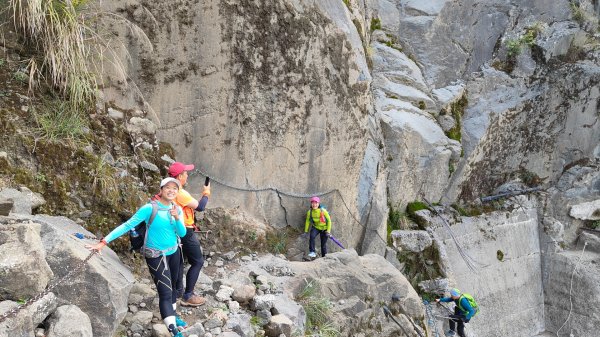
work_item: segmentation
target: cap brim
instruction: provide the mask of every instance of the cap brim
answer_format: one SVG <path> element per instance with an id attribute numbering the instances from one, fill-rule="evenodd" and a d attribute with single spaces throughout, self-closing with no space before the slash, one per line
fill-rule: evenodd
<path id="1" fill-rule="evenodd" d="M 195 168 L 194 164 L 190 164 L 188 165 L 184 165 L 184 170 L 186 171 L 190 171 L 194 169 Z"/>

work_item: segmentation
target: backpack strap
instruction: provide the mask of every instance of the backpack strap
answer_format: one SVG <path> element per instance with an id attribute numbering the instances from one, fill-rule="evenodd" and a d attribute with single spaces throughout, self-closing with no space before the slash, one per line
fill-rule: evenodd
<path id="1" fill-rule="evenodd" d="M 146 246 L 147 238 L 150 226 L 154 220 L 157 214 L 158 210 L 158 206 L 157 201 L 153 200 L 149 202 L 150 203 L 152 207 L 152 211 L 149 219 L 147 223 L 146 224 L 146 228 L 143 246 L 142 247 L 144 248 Z"/>

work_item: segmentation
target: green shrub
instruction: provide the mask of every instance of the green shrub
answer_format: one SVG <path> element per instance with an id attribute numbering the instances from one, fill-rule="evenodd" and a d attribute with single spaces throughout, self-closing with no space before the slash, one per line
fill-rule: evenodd
<path id="1" fill-rule="evenodd" d="M 460 99 L 455 102 L 451 104 L 451 113 L 455 121 L 455 126 L 451 129 L 446 132 L 446 136 L 451 139 L 461 142 L 462 138 L 461 130 L 462 128 L 462 117 L 464 113 L 464 110 L 468 104 L 468 100 L 465 93 Z"/>
<path id="2" fill-rule="evenodd" d="M 64 101 L 50 101 L 38 108 L 33 108 L 32 112 L 36 126 L 35 131 L 38 137 L 54 142 L 74 141 L 76 142 L 85 140 L 86 135 L 86 131 L 89 126 L 89 120 L 86 114 L 76 107 Z"/>
<path id="3" fill-rule="evenodd" d="M 392 242 L 391 237 L 391 232 L 394 230 L 406 229 L 409 226 L 405 225 L 409 222 L 408 216 L 405 213 L 394 207 L 390 204 L 388 204 L 389 210 L 387 224 L 387 238 L 389 246 Z"/>
<path id="4" fill-rule="evenodd" d="M 572 1 L 568 4 L 570 5 L 572 19 L 579 23 L 579 24 L 583 24 L 586 20 L 586 16 L 584 10 L 581 8 L 579 3 L 574 1 Z"/>
<path id="5" fill-rule="evenodd" d="M 339 336 L 339 332 L 328 318 L 331 312 L 332 305 L 328 299 L 320 295 L 320 291 L 317 284 L 314 280 L 309 281 L 305 280 L 306 283 L 304 287 L 296 297 L 296 301 L 303 307 L 306 313 L 307 320 L 306 329 L 306 334 L 313 336 L 315 335 L 320 336 L 334 337 Z"/>
<path id="6" fill-rule="evenodd" d="M 382 29 L 381 28 L 381 22 L 379 18 L 372 18 L 370 27 L 371 31 L 372 32 L 376 30 Z"/>
<path id="7" fill-rule="evenodd" d="M 428 209 L 429 209 L 425 203 L 418 201 L 413 201 L 415 202 L 408 203 L 406 209 L 406 213 L 410 219 L 416 223 L 421 229 L 425 228 L 427 224 L 426 223 L 421 217 L 416 214 L 416 212 L 421 210 Z"/>
<path id="8" fill-rule="evenodd" d="M 497 259 L 502 262 L 504 259 L 504 254 L 501 250 L 497 250 Z"/>

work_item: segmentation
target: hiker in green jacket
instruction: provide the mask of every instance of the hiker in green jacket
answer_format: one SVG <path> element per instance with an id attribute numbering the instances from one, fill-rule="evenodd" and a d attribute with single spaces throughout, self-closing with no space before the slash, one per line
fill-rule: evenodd
<path id="1" fill-rule="evenodd" d="M 455 326 L 457 330 L 459 337 L 465 337 L 464 324 L 469 322 L 472 317 L 477 313 L 478 309 L 476 302 L 471 295 L 465 293 L 463 294 L 457 289 L 455 288 L 450 290 L 450 296 L 435 300 L 437 303 L 442 302 L 455 302 L 455 313 L 450 315 L 449 324 L 450 330 L 445 334 L 448 336 L 455 336 Z"/>
<path id="2" fill-rule="evenodd" d="M 311 258 L 316 258 L 315 245 L 315 239 L 317 235 L 320 235 L 321 249 L 321 253 L 322 257 L 325 257 L 327 253 L 327 242 L 331 229 L 331 220 L 329 214 L 326 209 L 320 206 L 320 198 L 314 195 L 310 200 L 311 206 L 306 215 L 305 228 L 305 233 L 308 233 L 310 228 L 309 241 L 309 252 L 308 256 Z"/>

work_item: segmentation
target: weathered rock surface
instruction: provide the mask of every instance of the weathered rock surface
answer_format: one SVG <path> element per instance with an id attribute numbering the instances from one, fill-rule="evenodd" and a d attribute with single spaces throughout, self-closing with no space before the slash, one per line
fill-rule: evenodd
<path id="1" fill-rule="evenodd" d="M 92 257 L 84 268 L 77 273 L 63 280 L 53 289 L 59 302 L 75 305 L 89 317 L 93 330 L 93 336 L 112 336 L 127 312 L 127 299 L 133 280 L 131 272 L 119 262 L 118 257 L 109 249 L 104 249 L 102 255 Z M 45 251 L 45 261 L 52 271 L 55 279 L 64 277 L 87 257 L 91 253 L 84 247 L 84 243 L 93 243 L 93 241 L 76 239 L 73 234 L 79 232 L 90 236 L 94 236 L 67 218 L 41 215 L 29 216 L 19 216 L 20 221 L 27 221 L 40 228 L 41 242 Z M 107 301 L 97 301 L 102 297 Z"/>
<path id="2" fill-rule="evenodd" d="M 46 261 L 46 254 L 40 238 L 40 225 L 27 221 L 22 222 L 10 221 L 6 218 L 0 218 L 0 298 L 16 301 L 33 297 L 45 289 L 53 275 L 53 273 Z"/>
<path id="3" fill-rule="evenodd" d="M 439 218 L 434 218 L 440 226 L 432 229 L 436 239 L 441 242 L 440 249 L 441 260 L 448 266 L 447 275 L 453 281 L 450 285 L 468 293 L 476 295 L 478 303 L 483 310 L 469 324 L 469 328 L 479 336 L 497 337 L 514 335 L 533 336 L 544 331 L 544 295 L 542 285 L 541 253 L 538 231 L 537 203 L 533 200 L 529 200 L 525 197 L 519 197 L 518 203 L 522 206 L 512 211 L 495 212 L 477 217 L 464 217 L 450 227 L 454 235 L 456 243 L 445 227 L 441 225 Z M 466 262 L 456 246 L 460 246 L 466 257 Z M 506 296 L 509 283 L 511 293 L 518 296 Z M 503 320 L 493 319 L 502 316 Z"/>
<path id="4" fill-rule="evenodd" d="M 40 324 L 42 324 L 47 317 L 55 311 L 58 305 L 58 301 L 56 297 L 53 293 L 48 293 L 37 301 L 33 302 L 29 307 L 20 310 L 17 315 L 8 318 L 2 322 L 0 322 L 0 337 L 25 336 L 33 336 L 34 329 Z M 16 302 L 10 301 L 2 301 L 0 304 L 0 315 L 18 307 L 19 306 Z"/>
<path id="5" fill-rule="evenodd" d="M 361 37 L 344 3 L 337 0 L 278 0 L 269 2 L 235 1 L 184 2 L 176 5 L 170 2 L 112 1 L 103 4 L 107 11 L 121 14 L 142 28 L 150 40 L 130 34 L 127 27 L 113 26 L 131 54 L 131 78 L 138 84 L 139 92 L 116 83 L 104 91 L 106 101 L 112 101 L 123 110 L 143 109 L 157 126 L 156 134 L 160 140 L 168 141 L 177 150 L 178 160 L 195 163 L 202 172 L 233 186 L 249 189 L 271 187 L 294 193 L 307 194 L 338 189 L 353 213 L 356 208 L 359 176 L 369 136 L 367 129 L 370 106 L 369 85 L 371 78 Z M 248 193 L 233 189 L 221 189 L 218 197 L 211 200 L 211 206 L 242 207 L 250 213 L 276 227 L 297 226 L 308 204 L 305 199 L 283 197 L 275 192 Z M 339 197 L 325 197 L 324 202 L 331 209 L 345 209 Z M 340 210 L 335 220 L 353 227 L 350 213 Z M 196 193 L 204 177 L 192 176 L 189 183 L 189 192 Z M 129 124 L 136 125 L 136 132 L 152 132 L 150 128 L 135 122 L 132 117 Z M 140 92 L 147 101 L 141 106 Z"/>
<path id="6" fill-rule="evenodd" d="M 61 337 L 65 336 L 82 337 L 91 337 L 95 335 L 92 332 L 92 328 L 89 317 L 76 306 L 72 305 L 67 305 L 56 308 L 58 309 L 49 317 L 48 322 L 47 337 Z"/>

